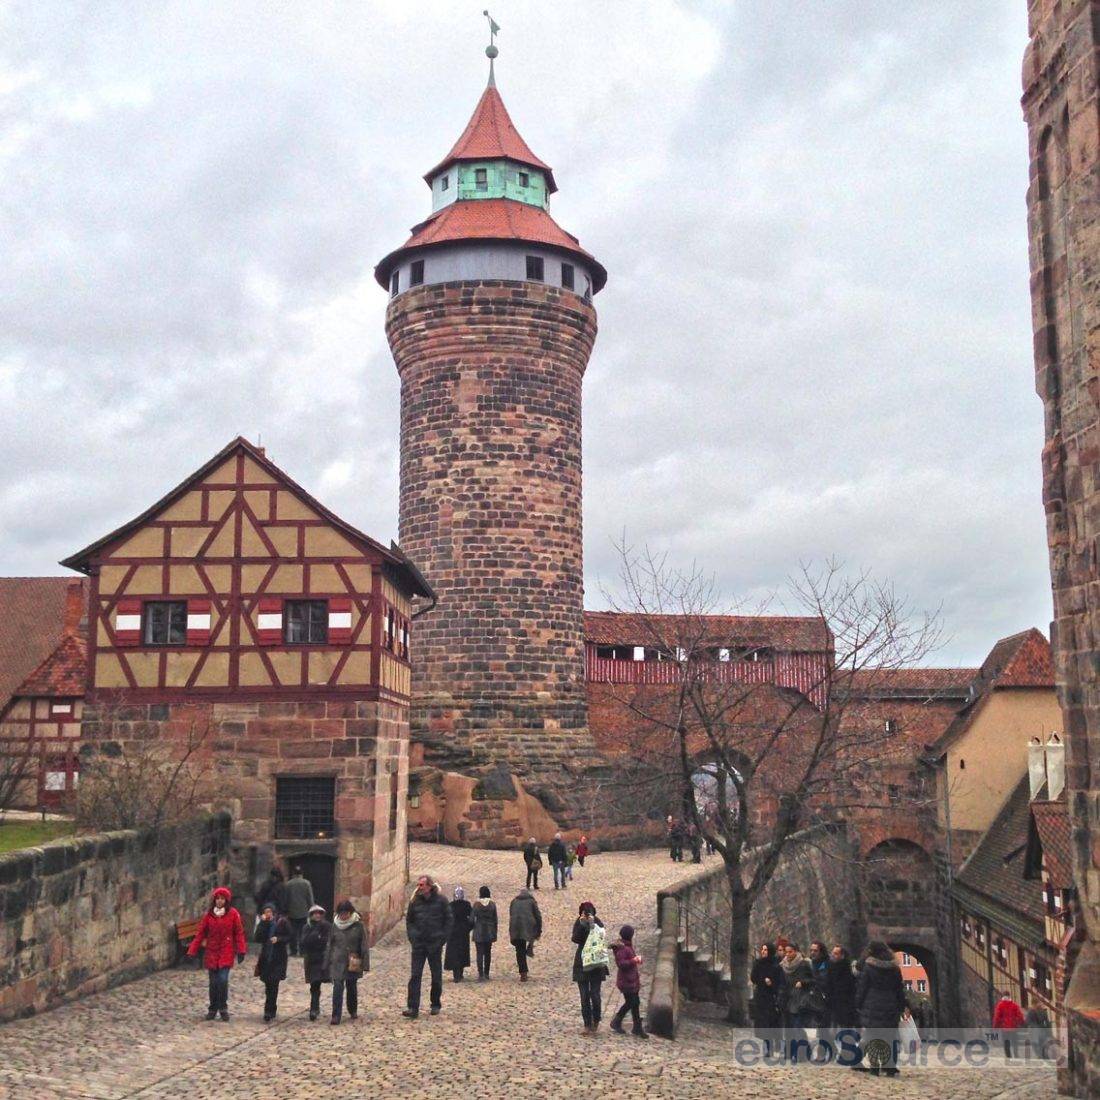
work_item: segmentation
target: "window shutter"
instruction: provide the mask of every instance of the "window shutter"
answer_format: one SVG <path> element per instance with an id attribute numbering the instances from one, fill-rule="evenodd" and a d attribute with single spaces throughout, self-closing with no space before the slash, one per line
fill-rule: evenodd
<path id="1" fill-rule="evenodd" d="M 261 598 L 258 607 L 257 623 L 259 643 L 263 645 L 280 645 L 283 640 L 283 601 L 278 598 Z"/>
<path id="2" fill-rule="evenodd" d="M 195 598 L 187 600 L 187 622 L 186 645 L 208 645 L 210 641 L 212 620 L 211 609 L 211 601 L 207 598 Z"/>
<path id="3" fill-rule="evenodd" d="M 401 640 L 400 654 L 403 658 L 408 659 L 409 653 L 409 621 L 406 619 L 402 619 L 400 636 Z"/>
<path id="4" fill-rule="evenodd" d="M 351 609 L 352 603 L 350 598 L 331 598 L 328 602 L 328 640 L 330 644 L 349 644 L 351 640 Z"/>
<path id="5" fill-rule="evenodd" d="M 115 642 L 118 647 L 134 647 L 140 645 L 141 635 L 142 601 L 138 599 L 120 599 L 115 608 L 114 624 Z"/>

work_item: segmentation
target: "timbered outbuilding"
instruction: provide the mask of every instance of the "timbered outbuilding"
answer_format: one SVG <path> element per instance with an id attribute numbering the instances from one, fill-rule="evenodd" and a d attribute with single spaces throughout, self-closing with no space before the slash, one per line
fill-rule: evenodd
<path id="1" fill-rule="evenodd" d="M 118 753 L 151 736 L 167 744 L 199 741 L 216 762 L 220 800 L 233 810 L 242 876 L 248 862 L 301 864 L 331 896 L 348 896 L 370 911 L 377 929 L 391 922 L 403 897 L 412 603 L 433 594 L 421 574 L 396 546 L 385 547 L 334 515 L 272 463 L 261 449 L 239 437 L 145 512 L 61 563 L 90 577 L 87 682 L 83 727 L 84 753 Z"/>

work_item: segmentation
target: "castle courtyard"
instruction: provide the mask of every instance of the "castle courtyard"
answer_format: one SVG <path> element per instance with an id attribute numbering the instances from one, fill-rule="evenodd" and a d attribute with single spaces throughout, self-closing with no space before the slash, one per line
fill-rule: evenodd
<path id="1" fill-rule="evenodd" d="M 361 981 L 359 1019 L 336 1026 L 307 1020 L 308 992 L 295 959 L 280 998 L 280 1015 L 273 1026 L 262 1023 L 262 987 L 251 975 L 251 959 L 233 973 L 229 1023 L 205 1023 L 206 983 L 203 972 L 187 967 L 165 971 L 0 1028 L 0 1097 L 12 1100 L 245 1097 L 261 1098 L 374 1095 L 433 1097 L 478 1096 L 521 1097 L 749 1097 L 812 1100 L 837 1097 L 914 1098 L 949 1094 L 961 1100 L 1045 1100 L 1056 1095 L 1054 1070 L 911 1070 L 895 1081 L 835 1068 L 738 1068 L 723 1026 L 684 1012 L 675 1044 L 654 1037 L 645 1043 L 607 1031 L 607 1014 L 621 1002 L 605 983 L 605 1019 L 597 1040 L 582 1036 L 569 938 L 576 905 L 590 898 L 613 933 L 624 922 L 638 927 L 646 992 L 655 943 L 655 892 L 681 875 L 662 850 L 596 855 L 563 893 L 544 885 L 537 895 L 546 926 L 526 986 L 517 982 L 513 952 L 503 936 L 496 946 L 490 983 L 445 981 L 442 1015 L 409 1021 L 402 1019 L 409 949 L 399 925 L 372 952 L 370 974 Z M 519 853 L 413 844 L 410 855 L 410 875 L 432 874 L 448 893 L 458 883 L 470 894 L 488 883 L 501 910 L 504 928 L 508 902 L 523 883 Z"/>

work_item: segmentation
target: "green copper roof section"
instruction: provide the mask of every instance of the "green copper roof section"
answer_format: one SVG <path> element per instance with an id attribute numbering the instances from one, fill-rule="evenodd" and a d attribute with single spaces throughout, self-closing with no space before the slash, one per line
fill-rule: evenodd
<path id="1" fill-rule="evenodd" d="M 431 179 L 433 212 L 456 201 L 491 199 L 507 199 L 546 209 L 549 199 L 546 176 L 542 171 L 509 160 L 486 160 L 454 163 Z"/>

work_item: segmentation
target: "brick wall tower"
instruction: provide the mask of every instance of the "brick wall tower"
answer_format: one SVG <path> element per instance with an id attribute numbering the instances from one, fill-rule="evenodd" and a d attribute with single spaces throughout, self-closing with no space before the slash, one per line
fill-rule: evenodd
<path id="1" fill-rule="evenodd" d="M 1028 201 L 1036 385 L 1044 404 L 1046 441 L 1043 451 L 1044 492 L 1054 597 L 1053 641 L 1058 693 L 1066 723 L 1068 804 L 1073 821 L 1075 875 L 1084 940 L 1068 993 L 1071 1043 L 1070 1068 L 1062 1084 L 1080 1096 L 1100 1096 L 1100 588 L 1097 565 L 1100 542 L 1100 228 L 1100 2 L 1096 0 L 1029 0 L 1029 44 L 1023 65 L 1023 107 L 1029 130 L 1031 167 Z"/>
<path id="2" fill-rule="evenodd" d="M 605 269 L 553 220 L 546 207 L 556 187 L 553 171 L 532 152 L 515 128 L 491 77 L 469 123 L 450 152 L 426 176 L 434 212 L 376 267 L 376 278 L 391 294 L 385 328 L 401 379 L 400 540 L 438 592 L 439 607 L 417 618 L 412 734 L 431 765 L 476 776 L 494 764 L 520 779 L 562 825 L 570 819 L 560 794 L 570 786 L 561 766 L 595 754 L 586 730 L 583 623 L 581 436 L 582 379 L 598 328 L 591 298 L 606 282 Z M 514 839 L 480 833 L 481 842 Z"/>

